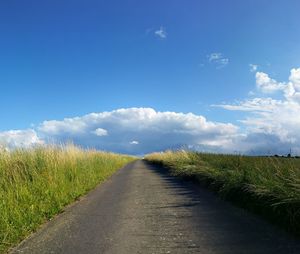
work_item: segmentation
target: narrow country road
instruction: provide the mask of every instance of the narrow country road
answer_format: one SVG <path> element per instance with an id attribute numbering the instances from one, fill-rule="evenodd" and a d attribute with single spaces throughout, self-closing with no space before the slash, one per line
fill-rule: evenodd
<path id="1" fill-rule="evenodd" d="M 300 241 L 296 240 L 260 219 L 223 201 L 192 183 L 186 182 L 168 175 L 162 168 L 150 165 L 143 161 L 139 160 L 128 165 L 107 181 L 99 186 L 78 202 L 66 209 L 67 210 L 45 225 L 37 232 L 12 251 L 12 253 L 41 254 L 47 253 L 76 254 L 131 254 L 140 253 L 144 254 L 153 253 L 202 253 L 206 254 L 215 253 L 241 254 L 246 253 L 277 254 L 300 253 Z"/>

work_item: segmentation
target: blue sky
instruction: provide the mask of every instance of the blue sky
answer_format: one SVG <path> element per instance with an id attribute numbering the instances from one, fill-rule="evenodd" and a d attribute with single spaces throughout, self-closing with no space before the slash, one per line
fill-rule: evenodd
<path id="1" fill-rule="evenodd" d="M 39 139 L 46 136 L 41 130 L 44 121 L 51 120 L 61 121 L 65 118 L 81 117 L 92 112 L 101 113 L 120 109 L 143 108 L 151 108 L 158 112 L 192 113 L 196 116 L 204 116 L 208 122 L 219 124 L 231 124 L 239 128 L 235 137 L 225 137 L 236 145 L 235 150 L 245 146 L 240 143 L 241 137 L 246 139 L 253 135 L 273 135 L 271 140 L 277 139 L 284 143 L 292 143 L 298 150 L 298 140 L 293 131 L 286 138 L 278 128 L 284 124 L 276 122 L 271 126 L 262 126 L 260 119 L 267 116 L 257 115 L 257 110 L 243 108 L 245 102 L 257 98 L 271 98 L 279 102 L 291 102 L 290 97 L 284 95 L 285 88 L 279 86 L 271 91 L 258 85 L 263 76 L 256 73 L 264 73 L 271 79 L 264 82 L 272 86 L 272 80 L 278 83 L 283 82 L 287 88 L 292 69 L 300 68 L 300 35 L 299 31 L 300 19 L 300 2 L 296 0 L 212 1 L 115 1 L 88 0 L 84 1 L 20 1 L 0 1 L 0 88 L 0 137 L 8 144 L 12 138 L 9 131 L 28 130 L 37 133 Z M 90 138 L 80 138 L 68 134 L 64 129 L 59 137 L 63 139 L 73 139 L 81 144 L 102 148 L 103 140 L 90 143 Z M 161 144 L 162 149 L 188 143 L 190 139 L 184 137 L 173 144 Z M 289 106 L 285 111 L 288 119 L 299 113 L 297 104 L 291 111 Z M 115 135 L 113 144 L 103 148 L 124 151 L 117 148 L 118 139 Z M 283 106 L 279 105 L 272 113 L 273 120 L 282 110 Z M 206 147 L 207 142 L 198 141 L 190 146 Z M 216 146 L 226 150 L 229 146 L 217 142 Z M 298 122 L 293 122 L 289 128 L 293 130 L 297 127 Z M 228 106 L 237 104 L 239 108 L 232 109 Z M 296 78 L 292 83 L 295 88 L 298 84 Z M 252 122 L 244 122 L 251 117 Z M 213 136 L 210 143 L 215 144 Z M 250 63 L 254 66 L 251 71 Z M 134 128 L 129 131 L 135 133 Z M 175 129 L 170 127 L 169 132 Z"/>

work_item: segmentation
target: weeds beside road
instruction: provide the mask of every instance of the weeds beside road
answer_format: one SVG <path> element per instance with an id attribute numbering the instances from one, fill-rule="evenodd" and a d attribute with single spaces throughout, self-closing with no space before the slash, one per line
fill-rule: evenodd
<path id="1" fill-rule="evenodd" d="M 128 156 L 89 150 L 82 150 L 73 146 L 65 147 L 44 147 L 26 150 L 17 150 L 10 152 L 4 151 L 0 151 L 0 254 L 11 246 L 15 244 L 32 232 L 41 224 L 63 210 L 66 205 L 69 204 L 107 178 L 134 158 Z"/>
<path id="2" fill-rule="evenodd" d="M 300 236 L 300 159 L 292 158 L 257 157 L 230 155 L 206 154 L 193 152 L 179 151 L 173 152 L 169 151 L 162 153 L 155 153 L 148 155 L 145 159 L 153 163 L 158 163 L 168 167 L 173 175 L 191 178 L 212 189 L 224 198 L 252 211 L 260 214 L 271 221 Z"/>

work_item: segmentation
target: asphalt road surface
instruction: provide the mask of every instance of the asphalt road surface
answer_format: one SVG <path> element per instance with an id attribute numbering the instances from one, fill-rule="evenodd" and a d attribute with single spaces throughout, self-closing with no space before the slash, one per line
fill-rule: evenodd
<path id="1" fill-rule="evenodd" d="M 12 253 L 41 254 L 47 253 L 76 254 L 100 254 L 171 253 L 202 253 L 206 254 L 215 253 L 241 254 L 246 253 L 277 254 L 300 253 L 300 242 L 259 218 L 231 205 L 221 200 L 211 193 L 193 184 L 168 175 L 165 170 L 157 166 L 149 165 L 145 162 L 140 160 L 129 164 L 78 202 L 70 206 L 61 214 L 45 225 L 36 233 L 21 243 Z"/>

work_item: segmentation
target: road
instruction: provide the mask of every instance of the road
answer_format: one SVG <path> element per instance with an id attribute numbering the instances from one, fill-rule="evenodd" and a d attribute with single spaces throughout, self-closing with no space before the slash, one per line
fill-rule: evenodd
<path id="1" fill-rule="evenodd" d="M 36 233 L 24 241 L 10 253 L 41 254 L 47 253 L 76 254 L 131 254 L 140 253 L 144 254 L 157 253 L 216 253 L 241 254 L 246 253 L 277 254 L 300 253 L 300 242 L 257 217 L 231 205 L 218 198 L 213 194 L 192 183 L 170 176 L 161 167 L 150 165 L 143 161 L 139 160 L 128 165 L 77 202 L 69 207 L 61 214 L 46 224 Z"/>

